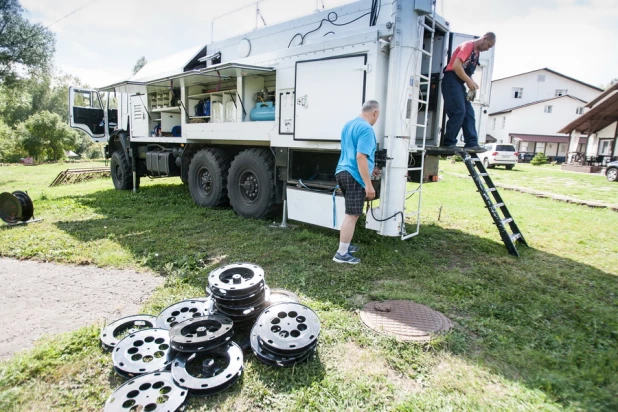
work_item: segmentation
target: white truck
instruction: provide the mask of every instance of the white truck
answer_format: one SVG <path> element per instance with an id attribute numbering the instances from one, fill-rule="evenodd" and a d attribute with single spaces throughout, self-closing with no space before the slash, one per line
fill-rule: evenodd
<path id="1" fill-rule="evenodd" d="M 434 0 L 362 0 L 209 44 L 189 57 L 172 56 L 161 64 L 148 64 L 131 79 L 94 90 L 70 88 L 70 126 L 86 131 L 94 140 L 106 142 L 106 157 L 111 159 L 112 180 L 116 189 L 138 189 L 140 177 L 181 177 L 196 204 L 206 207 L 229 205 L 242 217 L 262 218 L 278 204 L 284 204 L 284 218 L 337 229 L 344 216 L 343 197 L 336 191 L 335 170 L 340 153 L 340 133 L 344 124 L 359 114 L 363 102 L 371 98 L 381 103 L 381 116 L 374 127 L 378 145 L 377 164 L 381 169 L 381 177 L 373 182 L 379 197 L 367 215 L 366 227 L 386 236 L 410 237 L 419 233 L 422 183 L 437 175 L 438 155 L 451 154 L 440 148 L 445 119 L 440 88 L 441 73 L 456 45 L 475 37 L 450 32 L 449 23 L 435 13 Z M 482 53 L 474 78 L 480 88 L 474 104 L 481 145 L 484 140 L 493 64 L 493 49 Z M 406 199 L 415 195 L 413 210 L 406 208 Z M 416 231 L 406 232 L 405 222 L 416 223 Z M 116 108 L 109 107 L 112 95 L 118 103 Z M 259 14 L 259 2 L 253 6 Z"/>

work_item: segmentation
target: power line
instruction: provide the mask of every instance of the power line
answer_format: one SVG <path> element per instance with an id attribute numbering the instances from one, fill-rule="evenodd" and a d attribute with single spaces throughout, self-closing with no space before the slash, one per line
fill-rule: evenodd
<path id="1" fill-rule="evenodd" d="M 84 8 L 88 6 L 97 1 L 98 0 L 93 0 L 88 3 L 83 5 L 61 18 L 56 21 L 45 27 L 46 29 L 57 23 L 74 14 Z"/>

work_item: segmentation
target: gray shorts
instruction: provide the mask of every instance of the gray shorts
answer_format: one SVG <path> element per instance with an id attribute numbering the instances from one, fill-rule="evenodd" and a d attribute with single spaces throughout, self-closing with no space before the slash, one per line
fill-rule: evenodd
<path id="1" fill-rule="evenodd" d="M 347 215 L 358 216 L 362 215 L 363 205 L 366 199 L 366 194 L 365 190 L 348 171 L 342 171 L 336 175 L 337 182 L 344 196 L 345 202 L 345 212 Z"/>

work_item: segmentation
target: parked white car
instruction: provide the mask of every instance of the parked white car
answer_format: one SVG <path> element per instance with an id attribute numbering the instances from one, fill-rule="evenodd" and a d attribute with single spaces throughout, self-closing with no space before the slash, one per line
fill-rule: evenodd
<path id="1" fill-rule="evenodd" d="M 479 153 L 478 155 L 486 168 L 493 168 L 497 165 L 503 165 L 507 170 L 511 170 L 518 161 L 518 154 L 515 147 L 511 144 L 494 143 L 484 145 L 484 148 L 487 150 L 483 153 Z"/>

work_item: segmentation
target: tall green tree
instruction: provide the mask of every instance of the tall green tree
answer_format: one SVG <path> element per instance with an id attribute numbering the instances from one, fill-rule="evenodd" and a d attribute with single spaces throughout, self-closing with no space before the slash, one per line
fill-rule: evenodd
<path id="1" fill-rule="evenodd" d="M 14 131 L 11 127 L 0 121 L 0 162 L 5 163 L 11 163 L 18 162 L 21 157 L 23 157 L 23 150 L 21 147 Z"/>
<path id="2" fill-rule="evenodd" d="M 21 136 L 21 145 L 26 152 L 31 156 L 40 161 L 44 158 L 56 161 L 65 158 L 65 150 L 71 150 L 75 149 L 78 138 L 78 133 L 69 127 L 58 114 L 45 111 L 33 115 L 26 121 L 18 126 L 18 132 Z"/>
<path id="3" fill-rule="evenodd" d="M 24 72 L 32 74 L 49 71 L 55 49 L 55 41 L 53 33 L 41 25 L 29 22 L 23 15 L 25 11 L 18 0 L 0 0 L 0 82 L 7 84 L 19 78 Z"/>
<path id="4" fill-rule="evenodd" d="M 143 56 L 139 58 L 135 64 L 133 69 L 133 73 L 134 75 L 140 71 L 147 63 L 145 56 Z"/>

